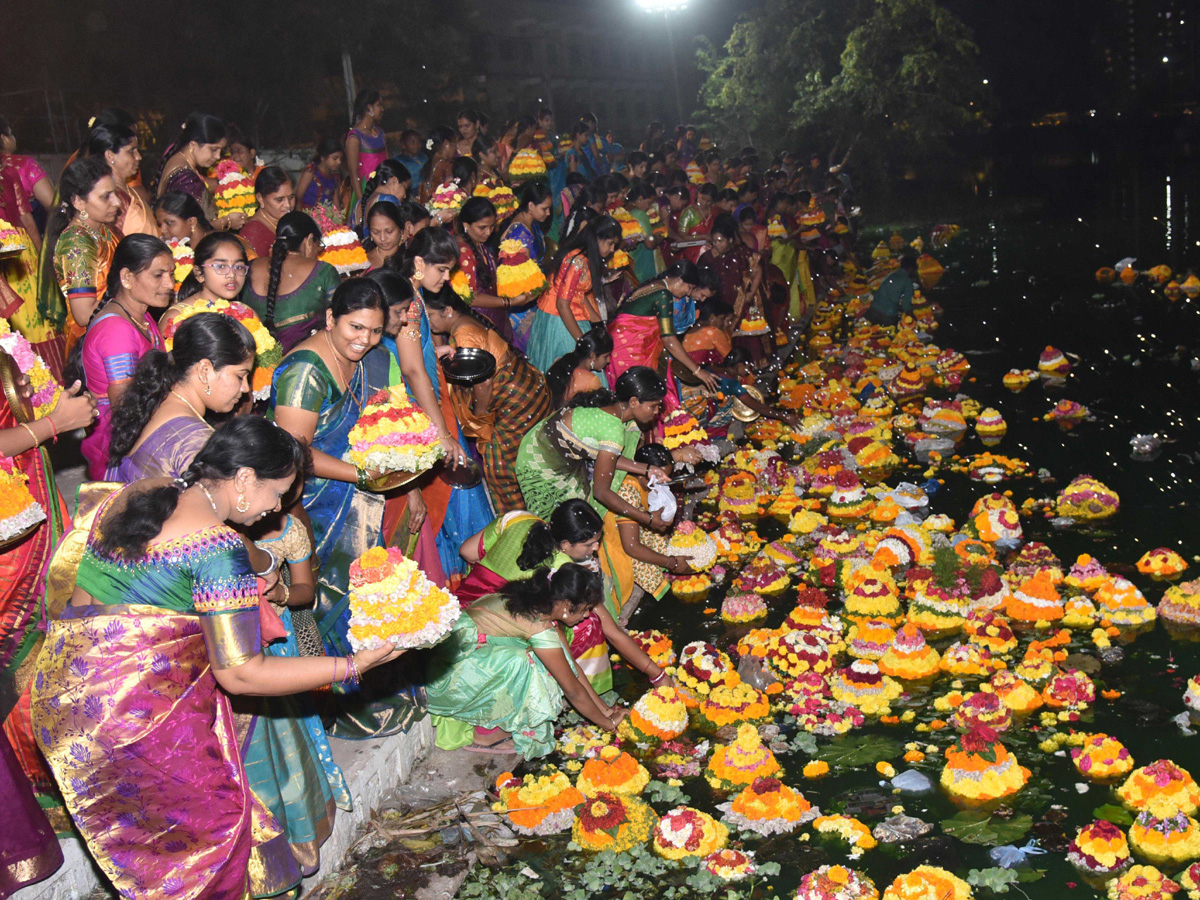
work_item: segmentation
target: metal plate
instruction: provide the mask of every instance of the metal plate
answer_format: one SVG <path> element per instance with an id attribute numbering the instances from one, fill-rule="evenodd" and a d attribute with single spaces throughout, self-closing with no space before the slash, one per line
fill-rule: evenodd
<path id="1" fill-rule="evenodd" d="M 480 348 L 460 348 L 451 357 L 442 359 L 442 367 L 448 381 L 456 385 L 471 386 L 486 381 L 492 377 L 496 370 L 496 359 L 491 353 Z"/>
<path id="2" fill-rule="evenodd" d="M 479 463 L 472 458 L 468 457 L 466 462 L 453 469 L 446 464 L 441 473 L 441 477 L 450 484 L 465 488 L 475 487 L 483 481 L 483 470 Z"/>
<path id="3" fill-rule="evenodd" d="M 413 473 L 404 471 L 398 471 L 383 474 L 376 478 L 367 482 L 366 486 L 371 492 L 381 493 L 398 488 L 421 476 L 424 472 Z"/>
<path id="4" fill-rule="evenodd" d="M 18 386 L 18 380 L 22 378 L 22 374 L 15 360 L 6 352 L 0 350 L 0 380 L 5 398 L 9 405 L 18 423 L 29 423 L 34 421 L 35 414 L 28 391 L 22 392 Z"/>

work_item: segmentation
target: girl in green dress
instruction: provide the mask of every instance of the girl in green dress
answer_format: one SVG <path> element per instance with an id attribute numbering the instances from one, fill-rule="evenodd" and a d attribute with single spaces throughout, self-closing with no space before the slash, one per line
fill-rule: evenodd
<path id="1" fill-rule="evenodd" d="M 560 712 L 564 695 L 576 710 L 594 724 L 612 733 L 628 711 L 605 704 L 596 694 L 571 657 L 561 629 L 581 623 L 602 600 L 600 575 L 570 562 L 551 574 L 543 568 L 527 579 L 509 583 L 502 592 L 483 597 L 466 610 L 450 634 L 434 651 L 426 688 L 429 711 L 435 715 L 439 748 L 466 747 L 475 726 L 506 732 L 496 744 L 471 746 L 481 752 L 518 753 L 527 759 L 545 756 L 555 749 L 554 722 Z"/>

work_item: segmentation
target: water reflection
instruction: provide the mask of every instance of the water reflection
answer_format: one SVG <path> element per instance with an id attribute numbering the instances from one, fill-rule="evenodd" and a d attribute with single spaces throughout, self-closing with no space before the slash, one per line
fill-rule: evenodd
<path id="1" fill-rule="evenodd" d="M 1172 194 L 1171 177 L 1169 174 L 1165 176 L 1165 246 L 1168 253 L 1173 250 L 1172 227 Z"/>

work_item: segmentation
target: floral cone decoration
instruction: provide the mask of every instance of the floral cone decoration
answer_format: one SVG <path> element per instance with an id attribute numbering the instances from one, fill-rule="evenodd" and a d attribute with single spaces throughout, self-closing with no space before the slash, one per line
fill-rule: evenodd
<path id="1" fill-rule="evenodd" d="M 821 834 L 833 835 L 847 842 L 852 848 L 851 858 L 856 858 L 861 855 L 863 851 L 872 849 L 878 845 L 877 841 L 872 835 L 870 828 L 856 818 L 843 815 L 818 816 L 812 823 L 814 830 Z"/>
<path id="2" fill-rule="evenodd" d="M 337 224 L 323 207 L 315 207 L 310 212 L 322 232 L 320 260 L 332 265 L 340 275 L 347 276 L 370 268 L 370 263 L 365 250 L 354 232 L 343 224 Z"/>
<path id="3" fill-rule="evenodd" d="M 1120 502 L 1117 493 L 1089 475 L 1080 475 L 1071 481 L 1056 498 L 1056 515 L 1087 521 L 1099 520 L 1112 516 L 1119 510 Z"/>
<path id="4" fill-rule="evenodd" d="M 625 247 L 630 248 L 634 247 L 643 239 L 648 236 L 639 222 L 632 214 L 623 208 L 617 208 L 609 214 L 620 224 L 622 232 L 622 240 Z"/>
<path id="5" fill-rule="evenodd" d="M 939 781 L 954 799 L 966 805 L 982 804 L 1014 794 L 1025 785 L 1030 775 L 1030 770 L 1019 765 L 1015 757 L 999 741 L 994 730 L 979 725 L 945 750 L 946 764 Z"/>
<path id="6" fill-rule="evenodd" d="M 1188 900 L 1200 900 L 1200 862 L 1195 862 L 1178 876 L 1180 884 L 1187 893 Z"/>
<path id="7" fill-rule="evenodd" d="M 498 219 L 503 220 L 517 211 L 518 205 L 518 200 L 513 191 L 506 185 L 500 184 L 486 191 L 486 195 L 496 209 Z"/>
<path id="8" fill-rule="evenodd" d="M 540 295 L 547 288 L 547 280 L 544 273 L 530 257 L 527 248 L 521 241 L 514 239 L 501 241 L 499 262 L 497 268 L 497 294 L 503 298 L 511 298 L 530 293 L 532 298 Z"/>
<path id="9" fill-rule="evenodd" d="M 558 737 L 557 751 L 569 759 L 590 758 L 598 756 L 601 750 L 612 743 L 612 734 L 589 723 L 566 727 Z"/>
<path id="10" fill-rule="evenodd" d="M 723 814 L 723 820 L 741 830 L 754 832 L 763 836 L 788 833 L 819 815 L 819 811 L 797 791 L 774 778 L 757 778 L 740 792 L 732 801 L 717 805 Z"/>
<path id="11" fill-rule="evenodd" d="M 506 815 L 514 830 L 524 835 L 546 835 L 559 833 L 570 829 L 575 818 L 575 809 L 585 801 L 585 797 L 572 785 L 568 776 L 552 767 L 547 773 L 540 776 L 526 775 L 520 780 L 507 771 L 497 778 L 496 785 L 501 801 L 492 808 Z"/>
<path id="12" fill-rule="evenodd" d="M 356 423 L 349 432 L 349 448 L 346 458 L 357 467 L 386 473 L 397 472 L 421 473 L 430 469 L 445 453 L 434 425 L 424 411 L 413 403 L 403 386 L 396 386 L 379 391 L 370 397 Z"/>
<path id="13" fill-rule="evenodd" d="M 528 147 L 516 152 L 510 162 L 508 174 L 511 181 L 515 184 L 522 184 L 527 181 L 539 178 L 545 178 L 547 174 L 547 169 L 546 165 L 537 149 L 533 147 Z"/>
<path id="14" fill-rule="evenodd" d="M 29 490 L 27 477 L 12 458 L 0 456 L 0 543 L 10 540 L 22 534 L 47 518 L 46 510 L 38 503 Z"/>
<path id="15" fill-rule="evenodd" d="M 244 213 L 248 218 L 254 215 L 257 209 L 255 198 L 254 182 L 234 160 L 226 158 L 219 161 L 215 167 L 214 174 L 219 184 L 213 196 L 219 214 Z"/>
<path id="16" fill-rule="evenodd" d="M 692 857 L 706 857 L 722 849 L 728 841 L 728 830 L 710 815 L 686 806 L 680 806 L 663 815 L 654 827 L 652 835 L 652 848 L 656 854 L 667 859 L 676 860 Z"/>
<path id="17" fill-rule="evenodd" d="M 670 740 L 683 734 L 689 723 L 687 707 L 679 693 L 674 687 L 664 686 L 651 689 L 636 702 L 618 728 L 618 737 L 640 743 Z"/>
<path id="18" fill-rule="evenodd" d="M 1178 814 L 1193 815 L 1200 804 L 1200 789 L 1189 773 L 1169 760 L 1160 759 L 1147 766 L 1135 770 L 1117 791 L 1119 797 L 1129 808 L 1138 811 L 1147 811 L 1158 817 L 1164 818 Z"/>
<path id="19" fill-rule="evenodd" d="M 629 631 L 630 635 L 638 645 L 650 658 L 654 663 L 662 668 L 673 665 L 677 658 L 671 639 L 662 632 L 656 629 L 651 629 L 640 631 Z"/>
<path id="20" fill-rule="evenodd" d="M 697 720 L 699 726 L 715 731 L 728 725 L 764 722 L 770 720 L 770 706 L 766 696 L 751 685 L 739 679 L 735 680 L 736 676 L 730 676 L 729 680 L 715 687 L 700 703 Z"/>
<path id="21" fill-rule="evenodd" d="M 277 341 L 250 307 L 240 302 L 221 299 L 207 300 L 200 297 L 194 297 L 177 305 L 172 319 L 163 331 L 164 347 L 169 353 L 173 346 L 173 339 L 181 324 L 188 318 L 199 313 L 212 312 L 231 316 L 248 329 L 255 341 L 256 348 L 255 369 L 252 375 L 251 386 L 254 400 L 266 400 L 269 396 L 274 372 L 282 360 L 282 349 Z"/>
<path id="22" fill-rule="evenodd" d="M 181 287 L 183 282 L 192 271 L 194 264 L 194 253 L 188 238 L 170 238 L 166 242 L 172 253 L 174 262 L 174 272 L 175 290 L 178 291 Z"/>
<path id="23" fill-rule="evenodd" d="M 398 647 L 410 649 L 433 646 L 447 635 L 461 614 L 461 607 L 454 595 L 432 583 L 415 563 L 404 556 L 398 548 L 375 547 L 358 557 L 350 566 L 349 621 L 349 639 L 354 651 L 376 649 L 390 642 Z"/>
<path id="24" fill-rule="evenodd" d="M 0 219 L 0 253 L 6 254 L 19 252 L 29 247 L 29 239 L 23 228 L 17 228 L 4 219 Z"/>
<path id="25" fill-rule="evenodd" d="M 1124 869 L 1132 862 L 1126 837 L 1119 827 L 1105 820 L 1096 820 L 1080 830 L 1068 848 L 1067 859 L 1075 867 L 1086 874 L 1109 875 Z"/>
<path id="26" fill-rule="evenodd" d="M 0 349 L 13 358 L 20 372 L 26 376 L 29 380 L 32 393 L 29 400 L 34 412 L 35 419 L 44 417 L 54 408 L 62 391 L 62 387 L 55 378 L 42 358 L 33 350 L 32 346 L 24 336 L 12 330 L 7 320 L 0 319 Z"/>
<path id="27" fill-rule="evenodd" d="M 1157 865 L 1175 867 L 1200 857 L 1200 827 L 1196 820 L 1182 813 L 1162 818 L 1156 817 L 1147 811 L 1138 814 L 1129 832 L 1129 843 L 1133 850 L 1140 856 Z"/>
<path id="28" fill-rule="evenodd" d="M 428 205 L 430 212 L 451 210 L 456 215 L 468 198 L 465 192 L 456 181 L 448 181 L 437 187 Z"/>
<path id="29" fill-rule="evenodd" d="M 588 852 L 610 851 L 618 853 L 627 851 L 648 840 L 656 820 L 654 812 L 644 801 L 632 796 L 620 796 L 610 793 L 601 793 L 586 800 L 578 809 L 572 828 L 572 840 Z"/>
<path id="30" fill-rule="evenodd" d="M 632 265 L 632 258 L 622 249 L 617 249 L 609 259 L 607 265 L 610 270 L 614 271 L 625 268 Z"/>
<path id="31" fill-rule="evenodd" d="M 1170 900 L 1171 896 L 1179 890 L 1180 885 L 1167 877 L 1154 866 L 1144 865 L 1135 865 L 1126 872 L 1108 883 L 1107 892 L 1109 900 Z"/>
<path id="32" fill-rule="evenodd" d="M 704 869 L 711 874 L 728 881 L 738 881 L 754 874 L 756 870 L 751 852 L 725 848 L 714 853 L 704 858 L 701 864 Z"/>
<path id="33" fill-rule="evenodd" d="M 874 882 L 863 873 L 845 866 L 837 865 L 824 865 L 802 876 L 796 895 L 796 900 L 878 900 L 879 894 Z"/>
<path id="34" fill-rule="evenodd" d="M 738 727 L 736 739 L 733 743 L 717 747 L 708 763 L 705 773 L 706 780 L 715 788 L 725 790 L 739 789 L 754 782 L 758 778 L 770 777 L 780 770 L 779 764 L 771 751 L 763 745 L 757 730 L 753 725 L 743 724 Z"/>
<path id="35" fill-rule="evenodd" d="M 1188 566 L 1187 562 L 1176 551 L 1163 547 L 1159 547 L 1144 554 L 1138 561 L 1136 565 L 1139 572 L 1149 575 L 1157 580 L 1173 578 L 1183 573 Z"/>
<path id="36" fill-rule="evenodd" d="M 585 763 L 576 781 L 576 786 L 585 796 L 592 797 L 607 793 L 625 796 L 636 796 L 642 792 L 650 780 L 648 771 L 635 759 L 615 746 L 610 745 L 601 749 L 598 755 Z"/>
<path id="37" fill-rule="evenodd" d="M 973 895 L 970 885 L 947 870 L 937 866 L 921 865 L 908 873 L 898 876 L 884 892 L 882 900 L 969 900 Z"/>
<path id="38" fill-rule="evenodd" d="M 683 521 L 676 526 L 665 550 L 666 555 L 685 556 L 694 569 L 701 571 L 709 571 L 716 562 L 717 550 L 715 542 L 693 521 Z"/>
<path id="39" fill-rule="evenodd" d="M 469 277 L 466 272 L 460 268 L 456 268 L 450 277 L 449 282 L 452 289 L 463 301 L 469 304 L 473 303 L 475 293 L 471 286 Z"/>
<path id="40" fill-rule="evenodd" d="M 710 442 L 710 436 L 694 417 L 685 408 L 681 407 L 676 410 L 664 416 L 662 422 L 664 431 L 663 440 L 663 446 L 670 450 L 674 450 L 684 446 L 689 446 Z"/>

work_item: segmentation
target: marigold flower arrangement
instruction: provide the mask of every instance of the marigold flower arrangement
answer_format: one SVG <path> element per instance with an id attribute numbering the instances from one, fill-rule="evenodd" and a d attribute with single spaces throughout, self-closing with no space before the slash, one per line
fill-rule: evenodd
<path id="1" fill-rule="evenodd" d="M 612 734 L 594 725 L 585 723 L 580 725 L 566 727 L 558 737 L 557 751 L 564 756 L 572 759 L 596 757 L 604 747 L 611 745 L 612 739 Z"/>
<path id="2" fill-rule="evenodd" d="M 785 569 L 766 556 L 759 556 L 750 562 L 741 572 L 735 580 L 733 586 L 736 591 L 751 591 L 765 595 L 772 595 L 786 590 L 790 583 L 789 577 Z"/>
<path id="3" fill-rule="evenodd" d="M 842 815 L 818 816 L 812 823 L 814 830 L 821 834 L 833 835 L 846 841 L 853 848 L 852 857 L 857 857 L 861 852 L 876 847 L 878 843 L 872 835 L 870 828 L 856 818 Z"/>
<path id="4" fill-rule="evenodd" d="M 1159 616 L 1169 623 L 1187 626 L 1200 625 L 1200 578 L 1168 588 L 1158 605 L 1157 610 Z"/>
<path id="5" fill-rule="evenodd" d="M 710 442 L 710 437 L 706 430 L 700 426 L 696 418 L 684 408 L 680 408 L 663 417 L 663 446 L 672 451 L 681 447 Z"/>
<path id="6" fill-rule="evenodd" d="M 1084 874 L 1111 875 L 1128 867 L 1132 861 L 1125 833 L 1117 826 L 1105 820 L 1096 820 L 1079 830 L 1068 849 L 1067 860 Z"/>
<path id="7" fill-rule="evenodd" d="M 482 185 L 476 188 L 475 194 L 479 195 L 480 187 L 484 188 L 486 195 L 496 209 L 498 219 L 503 220 L 518 210 L 518 200 L 515 194 L 507 185 L 498 184 L 489 189 Z"/>
<path id="8" fill-rule="evenodd" d="M 909 872 L 898 876 L 883 893 L 882 900 L 969 900 L 973 895 L 970 885 L 944 868 L 922 864 Z"/>
<path id="9" fill-rule="evenodd" d="M 761 596 L 753 593 L 735 593 L 726 596 L 722 603 L 720 616 L 722 621 L 733 624 L 742 624 L 758 620 L 767 617 L 768 609 L 765 602 Z"/>
<path id="10" fill-rule="evenodd" d="M 881 673 L 876 663 L 869 660 L 858 660 L 832 674 L 829 680 L 831 692 L 834 699 L 853 705 L 865 715 L 873 717 L 890 714 L 891 710 L 890 703 L 901 695 L 903 690 L 899 683 Z"/>
<path id="11" fill-rule="evenodd" d="M 731 801 L 717 805 L 723 814 L 723 820 L 743 831 L 749 831 L 765 836 L 788 833 L 821 814 L 799 792 L 784 784 L 776 778 L 758 778 L 742 789 Z"/>
<path id="12" fill-rule="evenodd" d="M 700 702 L 697 721 L 698 726 L 705 729 L 715 731 L 725 726 L 744 722 L 749 723 L 765 722 L 771 718 L 770 706 L 766 696 L 751 685 L 739 679 L 732 684 L 727 682 L 713 687 L 709 694 Z"/>
<path id="13" fill-rule="evenodd" d="M 576 786 L 585 796 L 592 797 L 602 793 L 636 796 L 642 792 L 650 780 L 648 771 L 633 757 L 613 744 L 601 749 L 596 756 L 586 761 L 576 780 Z"/>
<path id="14" fill-rule="evenodd" d="M 528 250 L 521 241 L 514 239 L 501 241 L 499 249 L 499 260 L 496 273 L 498 295 L 503 298 L 512 298 L 528 293 L 532 299 L 540 295 L 547 286 L 546 276 L 534 261 L 530 258 Z"/>
<path id="15" fill-rule="evenodd" d="M 1189 679 L 1184 695 L 1184 703 L 1193 714 L 1200 714 L 1200 675 Z"/>
<path id="16" fill-rule="evenodd" d="M 654 812 L 645 802 L 634 796 L 621 796 L 610 793 L 602 793 L 588 799 L 578 808 L 572 828 L 572 840 L 583 849 L 590 852 L 609 851 L 617 853 L 625 852 L 648 840 L 656 820 Z"/>
<path id="17" fill-rule="evenodd" d="M 228 158 L 218 161 L 214 173 L 219 185 L 213 195 L 218 214 L 243 213 L 248 218 L 254 215 L 257 209 L 253 179 L 243 171 L 236 161 Z"/>
<path id="18" fill-rule="evenodd" d="M 709 784 L 720 790 L 736 790 L 753 783 L 756 779 L 771 776 L 781 769 L 773 753 L 763 745 L 757 730 L 753 725 L 743 724 L 738 727 L 736 739 L 731 743 L 718 746 L 709 761 L 704 775 Z"/>
<path id="19" fill-rule="evenodd" d="M 390 642 L 401 648 L 429 647 L 444 639 L 462 612 L 456 596 L 431 582 L 413 560 L 406 558 L 398 548 L 374 547 L 351 563 L 349 574 L 349 639 L 354 650 L 376 649 Z"/>
<path id="20" fill-rule="evenodd" d="M 1109 900 L 1167 900 L 1180 889 L 1180 885 L 1167 877 L 1152 865 L 1136 865 L 1108 883 L 1107 892 Z"/>
<path id="21" fill-rule="evenodd" d="M 795 717 L 797 726 L 808 732 L 822 736 L 831 737 L 837 736 L 863 726 L 865 722 L 864 714 L 856 707 L 846 702 L 815 695 L 799 698 L 788 708 L 788 712 Z"/>
<path id="22" fill-rule="evenodd" d="M 723 848 L 728 840 L 728 829 L 708 814 L 686 806 L 680 806 L 663 815 L 656 824 L 652 832 L 652 848 L 656 854 L 667 859 L 676 860 L 709 856 Z"/>
<path id="23" fill-rule="evenodd" d="M 628 267 L 632 264 L 632 259 L 626 251 L 622 249 L 617 249 L 608 260 L 607 265 L 610 270 L 614 271 Z"/>
<path id="24" fill-rule="evenodd" d="M 1200 900 L 1200 862 L 1194 863 L 1178 876 L 1180 885 L 1186 890 L 1187 894 L 1188 900 Z"/>
<path id="25" fill-rule="evenodd" d="M 1030 770 L 1019 765 L 1015 757 L 997 739 L 995 732 L 980 725 L 961 737 L 944 752 L 946 762 L 939 781 L 955 801 L 967 805 L 983 804 L 1014 794 L 1024 787 L 1030 775 Z"/>
<path id="26" fill-rule="evenodd" d="M 1178 576 L 1188 568 L 1187 563 L 1176 551 L 1163 547 L 1159 547 L 1146 553 L 1138 560 L 1136 567 L 1140 573 L 1149 575 L 1156 579 L 1168 579 Z"/>
<path id="27" fill-rule="evenodd" d="M 696 571 L 709 571 L 716 562 L 717 548 L 712 538 L 692 521 L 685 520 L 679 523 L 675 528 L 665 550 L 666 555 L 684 556 Z"/>
<path id="28" fill-rule="evenodd" d="M 501 799 L 493 808 L 505 814 L 514 830 L 524 835 L 548 835 L 567 831 L 575 820 L 575 808 L 586 801 L 583 794 L 574 787 L 566 774 L 552 767 L 548 772 L 540 776 L 528 774 L 518 780 L 510 772 L 503 773 L 497 778 L 496 787 Z"/>
<path id="29" fill-rule="evenodd" d="M 1012 712 L 994 692 L 981 691 L 968 695 L 951 716 L 951 724 L 961 732 L 966 733 L 982 726 L 989 728 L 998 734 L 1008 730 L 1012 723 Z"/>
<path id="30" fill-rule="evenodd" d="M 444 183 L 436 188 L 427 206 L 431 212 L 446 211 L 451 211 L 456 215 L 468 198 L 465 192 L 456 181 L 451 180 Z"/>
<path id="31" fill-rule="evenodd" d="M 729 848 L 724 848 L 704 858 L 701 864 L 704 870 L 711 874 L 728 881 L 739 881 L 755 873 L 756 869 L 753 859 L 753 853 Z"/>
<path id="32" fill-rule="evenodd" d="M 633 248 L 644 238 L 649 237 L 637 219 L 626 209 L 620 207 L 611 211 L 610 215 L 621 225 L 623 245 L 628 248 Z"/>
<path id="33" fill-rule="evenodd" d="M 661 631 L 654 629 L 639 631 L 629 631 L 630 635 L 638 645 L 650 658 L 657 665 L 661 668 L 665 668 L 674 664 L 677 658 L 671 639 Z"/>
<path id="34" fill-rule="evenodd" d="M 1005 662 L 993 658 L 988 650 L 969 643 L 956 642 L 943 652 L 939 666 L 942 672 L 957 676 L 972 676 L 987 675 L 996 669 L 1005 667 Z"/>
<path id="35" fill-rule="evenodd" d="M 878 668 L 884 675 L 909 680 L 917 680 L 930 677 L 938 673 L 940 666 L 940 654 L 925 642 L 924 636 L 919 628 L 911 623 L 906 623 L 897 633 L 893 643 L 878 662 Z"/>
<path id="36" fill-rule="evenodd" d="M 1176 866 L 1200 858 L 1200 827 L 1196 820 L 1182 813 L 1159 818 L 1146 811 L 1141 811 L 1130 828 L 1129 841 L 1131 848 L 1142 857 L 1158 866 Z"/>
<path id="37" fill-rule="evenodd" d="M 1119 495 L 1096 479 L 1086 475 L 1080 475 L 1071 481 L 1056 498 L 1057 515 L 1085 521 L 1094 521 L 1110 517 L 1118 512 L 1120 504 Z"/>
<path id="38" fill-rule="evenodd" d="M 854 658 L 878 661 L 890 648 L 897 634 L 888 621 L 880 619 L 867 619 L 852 628 L 847 651 Z"/>
<path id="39" fill-rule="evenodd" d="M 269 397 L 274 371 L 282 360 L 282 349 L 278 343 L 251 308 L 240 302 L 221 299 L 207 300 L 200 297 L 194 297 L 173 307 L 172 318 L 162 332 L 165 350 L 172 351 L 174 337 L 182 323 L 192 316 L 200 313 L 211 312 L 227 315 L 239 321 L 252 334 L 256 346 L 255 369 L 252 376 L 252 388 L 254 399 L 263 400 Z"/>
<path id="40" fill-rule="evenodd" d="M 696 708 L 701 697 L 707 695 L 715 683 L 723 682 L 727 674 L 734 672 L 734 666 L 728 655 L 711 645 L 701 641 L 695 641 L 684 646 L 680 654 L 679 663 L 669 672 L 675 679 L 689 708 Z"/>
<path id="41" fill-rule="evenodd" d="M 646 693 L 633 705 L 628 716 L 620 724 L 617 735 L 622 739 L 641 743 L 670 740 L 683 734 L 689 723 L 688 710 L 680 694 L 673 686 L 654 687 Z"/>
<path id="42" fill-rule="evenodd" d="M 399 385 L 378 391 L 368 399 L 356 423 L 349 432 L 349 449 L 345 457 L 355 466 L 387 473 L 398 471 L 416 473 L 428 471 L 445 453 L 435 426 L 421 408 L 413 403 L 403 386 Z"/>
<path id="43" fill-rule="evenodd" d="M 1143 594 L 1129 581 L 1119 576 L 1106 579 L 1095 592 L 1094 599 L 1100 618 L 1108 620 L 1118 627 L 1139 625 L 1153 621 L 1156 617 L 1156 611 L 1148 602 Z"/>
<path id="44" fill-rule="evenodd" d="M 0 349 L 13 358 L 20 372 L 29 379 L 31 394 L 29 401 L 33 409 L 35 419 L 44 417 L 54 408 L 62 392 L 62 387 L 55 378 L 43 359 L 33 350 L 32 346 L 24 336 L 12 330 L 7 320 L 0 319 Z"/>
<path id="45" fill-rule="evenodd" d="M 1167 817 L 1182 813 L 1192 816 L 1200 805 L 1200 788 L 1188 772 L 1169 760 L 1160 759 L 1147 766 L 1135 769 L 1124 783 L 1117 790 L 1118 796 L 1130 808 L 1137 811 L 1147 811 L 1158 817 Z"/>
<path id="46" fill-rule="evenodd" d="M 1004 656 L 1012 652 L 1018 646 L 1018 642 L 1006 619 L 989 610 L 974 610 L 968 616 L 963 627 L 969 643 L 980 647 L 997 656 Z"/>
<path id="47" fill-rule="evenodd" d="M 370 268 L 370 262 L 366 252 L 354 231 L 343 224 L 336 223 L 325 206 L 318 206 L 311 210 L 311 214 L 322 232 L 320 260 L 333 266 L 340 275 L 347 276 Z"/>
<path id="48" fill-rule="evenodd" d="M 528 147 L 516 152 L 510 161 L 508 174 L 511 181 L 515 184 L 521 184 L 526 181 L 538 178 L 545 178 L 547 174 L 546 164 L 536 147 Z"/>
<path id="49" fill-rule="evenodd" d="M 1044 705 L 1040 692 L 1008 670 L 1001 670 L 994 674 L 986 685 L 981 686 L 981 690 L 993 690 L 1016 716 L 1031 713 Z"/>
<path id="50" fill-rule="evenodd" d="M 1086 674 L 1076 669 L 1055 673 L 1049 680 L 1042 691 L 1043 701 L 1051 708 L 1065 709 L 1078 712 L 1085 709 L 1095 701 L 1095 686 Z"/>
<path id="51" fill-rule="evenodd" d="M 166 242 L 172 253 L 174 264 L 174 272 L 175 290 L 178 291 L 181 287 L 183 282 L 191 272 L 194 266 L 194 252 L 189 243 L 190 238 L 168 238 Z"/>
<path id="52" fill-rule="evenodd" d="M 46 510 L 37 501 L 29 490 L 27 477 L 13 458 L 0 456 L 0 543 L 6 542 L 24 533 L 47 518 Z"/>
<path id="53" fill-rule="evenodd" d="M 989 543 L 996 543 L 1000 541 L 1016 541 L 1021 539 L 1023 532 L 1016 507 L 1012 500 L 999 493 L 993 493 L 980 498 L 973 506 L 966 527 L 967 532 Z"/>
<path id="54" fill-rule="evenodd" d="M 878 900 L 879 894 L 874 882 L 862 872 L 842 865 L 824 865 L 803 875 L 796 893 L 796 900 Z"/>

